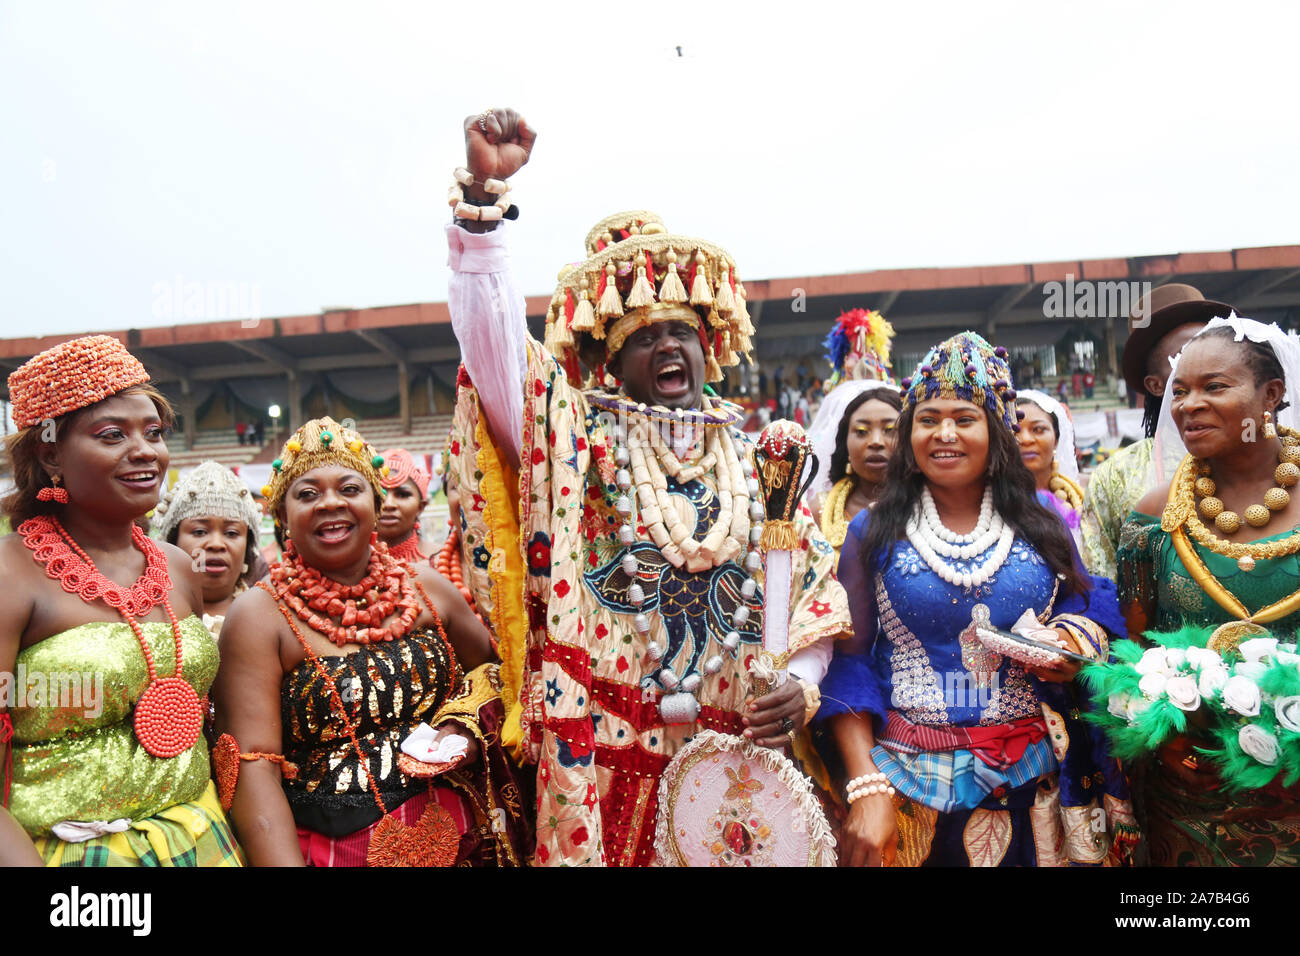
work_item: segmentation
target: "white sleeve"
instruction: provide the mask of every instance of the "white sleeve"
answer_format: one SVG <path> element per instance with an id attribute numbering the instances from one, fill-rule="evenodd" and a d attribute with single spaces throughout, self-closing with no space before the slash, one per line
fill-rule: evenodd
<path id="1" fill-rule="evenodd" d="M 448 263 L 452 271 L 447 297 L 453 330 L 461 349 L 463 363 L 476 388 L 494 443 L 518 466 L 522 443 L 523 390 L 527 367 L 525 302 L 514 287 L 505 237 L 505 222 L 487 233 L 472 233 L 452 223 L 446 227 L 449 251 Z"/>
<path id="2" fill-rule="evenodd" d="M 787 668 L 791 676 L 796 677 L 815 685 L 820 685 L 828 670 L 833 654 L 833 637 L 828 635 L 819 639 L 813 644 L 801 649 L 790 657 Z"/>

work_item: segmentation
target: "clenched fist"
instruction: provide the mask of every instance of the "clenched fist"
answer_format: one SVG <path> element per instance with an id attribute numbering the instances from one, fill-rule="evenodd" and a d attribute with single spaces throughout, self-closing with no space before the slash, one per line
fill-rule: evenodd
<path id="1" fill-rule="evenodd" d="M 537 134 L 517 112 L 511 109 L 492 109 L 466 118 L 464 122 L 466 149 L 466 165 L 476 180 L 476 184 L 465 189 L 466 195 L 478 200 L 485 200 L 490 197 L 481 185 L 489 178 L 504 180 L 509 178 L 528 162 Z"/>

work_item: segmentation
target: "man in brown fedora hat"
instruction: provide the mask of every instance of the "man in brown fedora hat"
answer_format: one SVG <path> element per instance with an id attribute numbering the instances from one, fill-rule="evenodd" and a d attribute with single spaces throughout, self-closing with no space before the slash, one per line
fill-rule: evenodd
<path id="1" fill-rule="evenodd" d="M 1113 579 L 1116 573 L 1116 551 L 1120 530 L 1130 511 L 1147 489 L 1146 482 L 1163 395 L 1170 372 L 1170 361 L 1211 318 L 1231 314 L 1232 306 L 1206 299 L 1199 290 L 1187 284 L 1169 283 L 1157 287 L 1139 300 L 1130 316 L 1130 334 L 1122 355 L 1122 371 L 1129 388 L 1145 396 L 1143 424 L 1146 438 L 1114 454 L 1097 468 L 1087 486 L 1081 518 L 1084 561 L 1091 573 Z"/>

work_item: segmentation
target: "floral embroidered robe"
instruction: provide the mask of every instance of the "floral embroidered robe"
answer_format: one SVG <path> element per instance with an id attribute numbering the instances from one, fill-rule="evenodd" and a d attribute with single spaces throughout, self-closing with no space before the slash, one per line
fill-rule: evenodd
<path id="1" fill-rule="evenodd" d="M 674 754 L 702 728 L 739 735 L 748 684 L 747 665 L 762 648 L 762 588 L 748 601 L 740 593 L 748 573 L 735 561 L 697 575 L 669 565 L 640 526 L 636 551 L 651 630 L 643 636 L 633 628 L 634 607 L 625 600 L 629 579 L 621 569 L 613 446 L 587 396 L 569 384 L 562 366 L 537 341 L 527 338 L 520 466 L 517 476 L 489 436 L 486 410 L 462 369 L 450 454 L 460 487 L 465 577 L 499 638 L 507 705 L 516 687 L 519 733 L 505 738 L 537 765 L 537 865 L 650 865 L 660 776 Z M 804 507 L 795 518 L 802 544 L 793 554 L 789 657 L 829 654 L 831 641 L 851 631 L 846 595 L 834 576 L 834 554 Z M 656 706 L 661 690 L 644 696 L 640 681 L 656 669 L 645 653 L 650 639 L 666 649 L 662 662 L 681 676 L 698 669 L 700 714 L 692 724 L 665 725 Z M 700 541 L 717 509 L 712 472 L 682 486 L 669 480 L 670 494 L 687 522 L 702 515 L 694 536 Z M 740 602 L 752 609 L 737 652 L 728 652 L 722 642 Z M 704 675 L 701 663 L 717 653 L 725 662 L 718 674 Z M 699 458 L 700 441 L 682 463 Z"/>

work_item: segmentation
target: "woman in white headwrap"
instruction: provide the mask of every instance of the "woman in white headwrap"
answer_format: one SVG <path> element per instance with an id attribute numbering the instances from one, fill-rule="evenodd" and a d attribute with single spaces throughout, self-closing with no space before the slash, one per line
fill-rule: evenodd
<path id="1" fill-rule="evenodd" d="M 833 389 L 824 401 L 808 433 L 818 464 L 818 471 L 808 493 L 810 507 L 824 535 L 837 552 L 845 540 L 848 524 L 859 511 L 872 506 L 882 489 L 889 460 L 896 446 L 896 423 L 901 411 L 900 392 L 892 383 L 878 380 L 856 380 L 842 383 Z"/>
<path id="2" fill-rule="evenodd" d="M 1144 675 L 1139 699 L 1116 694 L 1109 708 L 1122 707 L 1129 726 L 1174 698 L 1178 679 L 1196 693 L 1177 698 L 1185 730 L 1172 738 L 1161 733 L 1139 753 L 1124 753 L 1132 774 L 1151 862 L 1156 865 L 1300 866 L 1300 733 L 1290 690 L 1295 635 L 1300 627 L 1300 495 L 1300 441 L 1294 406 L 1300 402 L 1300 340 L 1275 326 L 1233 316 L 1212 319 L 1174 361 L 1155 439 L 1157 474 L 1177 459 L 1174 475 L 1139 501 L 1121 533 L 1117 557 L 1119 598 L 1133 639 L 1144 645 L 1166 645 L 1158 667 L 1145 656 L 1137 670 Z M 1227 721 L 1215 716 L 1223 709 L 1232 712 Z"/>
<path id="3" fill-rule="evenodd" d="M 1076 543 L 1080 545 L 1079 514 L 1083 498 L 1083 491 L 1078 481 L 1079 475 L 1075 448 L 1074 431 L 1068 411 L 1057 401 L 1040 390 L 1024 389 L 1017 391 L 1017 407 L 1023 414 L 1018 438 L 1022 459 L 1034 478 L 1038 489 L 1051 495 L 1053 504 L 1070 529 Z"/>

